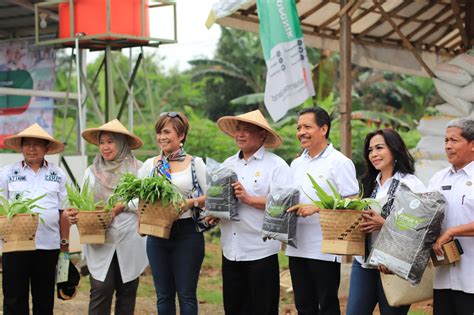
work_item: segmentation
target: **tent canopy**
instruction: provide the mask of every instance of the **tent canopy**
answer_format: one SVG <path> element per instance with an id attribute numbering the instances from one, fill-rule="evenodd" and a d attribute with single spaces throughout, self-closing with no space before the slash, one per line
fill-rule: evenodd
<path id="1" fill-rule="evenodd" d="M 407 49 L 406 40 L 410 43 L 429 68 L 448 59 L 472 46 L 474 37 L 474 1 L 466 0 L 393 0 L 388 1 L 356 0 L 347 0 L 343 6 L 340 0 L 296 0 L 297 8 L 306 45 L 318 48 L 334 51 L 339 51 L 340 27 L 340 17 L 346 13 L 351 17 L 352 62 L 360 65 L 383 70 L 425 76 L 429 75 L 411 51 Z M 259 22 L 255 1 L 248 1 L 237 12 L 216 21 L 221 25 L 253 32 L 258 32 Z"/>

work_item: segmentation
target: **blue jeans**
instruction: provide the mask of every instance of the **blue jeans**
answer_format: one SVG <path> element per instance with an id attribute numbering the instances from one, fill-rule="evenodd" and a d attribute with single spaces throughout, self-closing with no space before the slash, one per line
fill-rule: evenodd
<path id="1" fill-rule="evenodd" d="M 380 272 L 376 269 L 369 269 L 363 268 L 357 260 L 353 260 L 350 282 L 349 295 L 346 315 L 371 315 L 378 302 L 381 315 L 407 315 L 410 305 L 395 307 L 391 307 L 388 303 L 386 299 L 380 277 Z"/>
<path id="2" fill-rule="evenodd" d="M 190 218 L 177 220 L 173 225 L 169 239 L 158 238 L 151 236 L 147 236 L 147 253 L 152 271 L 157 298 L 157 308 L 160 315 L 176 315 L 175 298 L 177 292 L 181 315 L 198 315 L 198 309 L 196 292 L 200 269 L 204 256 L 204 241 L 203 234 L 196 231 L 194 221 Z"/>

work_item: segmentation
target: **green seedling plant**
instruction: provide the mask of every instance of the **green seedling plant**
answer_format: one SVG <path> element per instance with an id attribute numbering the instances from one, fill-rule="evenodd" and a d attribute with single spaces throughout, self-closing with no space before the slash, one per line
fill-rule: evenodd
<path id="1" fill-rule="evenodd" d="M 15 198 L 11 202 L 6 198 L 0 195 L 0 216 L 6 216 L 8 220 L 11 220 L 15 215 L 19 214 L 23 214 L 38 215 L 38 213 L 32 211 L 36 208 L 39 209 L 45 209 L 37 205 L 37 201 L 38 201 L 46 196 L 46 194 L 44 194 L 35 198 L 24 198 L 24 193 L 16 194 Z M 39 216 L 40 222 L 44 223 L 43 219 Z"/>
<path id="2" fill-rule="evenodd" d="M 104 202 L 102 201 L 95 202 L 94 195 L 93 187 L 90 187 L 89 179 L 86 179 L 81 190 L 77 186 L 66 184 L 67 198 L 70 207 L 72 207 L 82 211 L 95 211 L 99 207 L 104 206 Z M 110 211 L 112 207 L 107 204 L 104 208 L 105 211 Z"/>
<path id="3" fill-rule="evenodd" d="M 376 199 L 366 198 L 362 198 L 363 194 L 364 193 L 360 193 L 356 198 L 344 198 L 339 194 L 334 186 L 329 180 L 326 180 L 331 190 L 332 195 L 328 194 L 314 179 L 310 174 L 307 174 L 312 184 L 316 194 L 319 199 L 318 201 L 314 200 L 307 195 L 310 200 L 320 209 L 347 210 L 365 210 L 369 209 L 371 205 L 377 203 Z"/>
<path id="4" fill-rule="evenodd" d="M 114 191 L 114 197 L 127 203 L 137 198 L 153 203 L 161 201 L 164 207 L 170 204 L 179 212 L 181 211 L 181 207 L 185 201 L 185 199 L 174 184 L 170 182 L 167 178 L 163 176 L 147 177 L 143 179 L 139 179 L 135 175 L 128 173 L 123 176 Z"/>

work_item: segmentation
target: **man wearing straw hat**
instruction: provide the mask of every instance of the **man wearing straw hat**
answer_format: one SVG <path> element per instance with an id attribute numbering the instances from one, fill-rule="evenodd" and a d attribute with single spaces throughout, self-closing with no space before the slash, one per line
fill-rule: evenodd
<path id="1" fill-rule="evenodd" d="M 235 195 L 240 201 L 238 209 L 240 221 L 221 220 L 221 225 L 222 266 L 224 307 L 226 314 L 278 314 L 279 294 L 279 270 L 277 254 L 280 250 L 280 242 L 272 240 L 264 242 L 261 235 L 266 198 L 272 186 L 291 186 L 291 177 L 288 166 L 285 161 L 276 155 L 266 150 L 266 148 L 275 148 L 281 145 L 282 139 L 270 126 L 260 111 L 256 110 L 239 116 L 224 116 L 216 122 L 222 131 L 235 139 L 239 152 L 225 161 L 224 165 L 234 170 L 238 177 L 238 181 L 233 184 Z"/>
<path id="2" fill-rule="evenodd" d="M 64 144 L 53 138 L 36 123 L 18 134 L 4 139 L 5 146 L 23 154 L 23 160 L 6 166 L 0 170 L 0 188 L 2 196 L 11 202 L 21 194 L 25 198 L 33 198 L 46 195 L 36 203 L 42 208 L 32 210 L 40 214 L 41 219 L 35 235 L 36 250 L 30 251 L 19 251 L 3 253 L 3 275 L 2 282 L 4 299 L 3 308 L 4 314 L 29 314 L 29 288 L 31 282 L 31 290 L 34 314 L 53 314 L 56 266 L 60 249 L 64 251 L 68 251 L 69 224 L 66 220 L 60 219 L 60 207 L 66 196 L 65 186 L 66 176 L 60 168 L 45 160 L 44 155 L 58 153 L 64 150 Z"/>

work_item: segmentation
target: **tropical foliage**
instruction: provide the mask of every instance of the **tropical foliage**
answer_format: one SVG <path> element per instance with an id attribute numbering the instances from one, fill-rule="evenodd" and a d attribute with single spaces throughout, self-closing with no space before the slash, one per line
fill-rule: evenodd
<path id="1" fill-rule="evenodd" d="M 191 127 L 185 148 L 191 154 L 204 157 L 212 157 L 220 162 L 237 151 L 232 139 L 220 132 L 215 123 L 220 116 L 238 114 L 259 108 L 266 113 L 263 102 L 266 68 L 257 34 L 222 28 L 222 34 L 214 58 L 189 60 L 192 69 L 184 71 L 174 69 L 166 70 L 160 65 L 163 57 L 156 55 L 145 55 L 133 86 L 135 100 L 134 111 L 134 132 L 144 140 L 145 146 L 136 153 L 142 158 L 156 154 L 156 141 L 153 127 L 160 111 L 183 111 L 189 118 Z M 352 139 L 353 160 L 360 171 L 363 165 L 363 140 L 368 132 L 381 127 L 397 128 L 411 149 L 415 146 L 420 136 L 415 130 L 418 120 L 438 102 L 430 79 L 376 71 L 354 65 Z M 285 118 L 271 126 L 284 138 L 283 145 L 274 151 L 290 163 L 300 152 L 299 144 L 295 136 L 296 130 L 297 112 L 305 107 L 310 107 L 316 104 L 326 109 L 333 119 L 331 142 L 339 147 L 339 105 L 338 72 L 339 54 L 308 48 L 308 56 L 313 68 L 313 80 L 317 94 L 314 100 L 309 100 L 296 109 L 291 110 Z M 67 152 L 76 152 L 75 110 L 72 102 L 70 107 L 61 107 L 56 116 L 56 126 L 67 126 L 67 131 L 56 128 L 57 137 L 67 140 Z M 75 82 L 75 75 L 66 75 L 71 64 L 62 57 L 58 67 L 57 88 L 66 91 L 69 82 Z M 105 107 L 105 79 L 102 73 L 92 86 L 94 95 L 103 111 Z M 128 74 L 130 70 L 127 58 L 122 54 L 114 53 L 114 62 L 123 74 Z M 117 88 L 114 95 L 118 104 L 127 89 L 116 73 L 114 84 Z M 91 82 L 103 61 L 99 57 L 86 68 Z M 100 122 L 95 111 L 88 108 L 87 127 L 98 126 Z M 87 152 L 97 152 L 97 147 L 87 146 Z M 128 115 L 126 110 L 121 119 L 127 121 Z M 91 98 L 85 102 L 91 108 Z"/>

